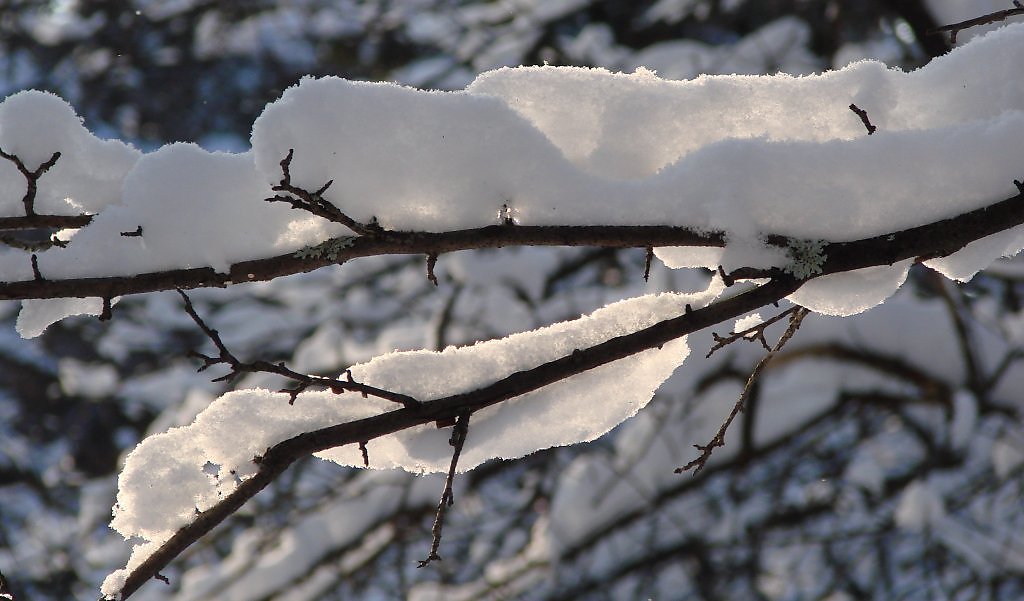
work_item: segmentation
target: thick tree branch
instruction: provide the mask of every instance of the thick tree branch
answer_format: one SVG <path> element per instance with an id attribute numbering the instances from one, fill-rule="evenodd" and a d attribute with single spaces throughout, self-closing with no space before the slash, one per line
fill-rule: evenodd
<path id="1" fill-rule="evenodd" d="M 94 216 L 85 214 L 75 215 L 41 215 L 35 214 L 30 216 L 16 217 L 0 217 L 0 230 L 50 229 L 65 228 L 80 228 L 90 224 Z"/>
<path id="2" fill-rule="evenodd" d="M 250 281 L 264 281 L 368 256 L 399 254 L 440 254 L 462 250 L 516 246 L 588 246 L 614 248 L 641 248 L 666 246 L 723 247 L 726 242 L 723 232 L 696 232 L 687 228 L 671 226 L 492 226 L 438 233 L 389 231 L 374 235 L 346 239 L 333 258 L 301 258 L 295 253 L 234 263 L 225 274 L 208 267 L 153 272 L 121 277 L 80 278 L 34 281 L 0 282 L 0 300 L 77 297 L 112 297 L 163 290 L 220 287 Z M 1024 191 L 1000 202 L 936 222 L 855 241 L 832 243 L 823 246 L 824 261 L 820 275 L 894 263 L 907 259 L 925 260 L 949 255 L 973 241 L 1024 224 Z M 736 279 L 766 278 L 782 275 L 782 269 L 739 269 L 727 275 Z M 765 238 L 772 244 L 784 245 L 787 237 L 770 235 Z"/>

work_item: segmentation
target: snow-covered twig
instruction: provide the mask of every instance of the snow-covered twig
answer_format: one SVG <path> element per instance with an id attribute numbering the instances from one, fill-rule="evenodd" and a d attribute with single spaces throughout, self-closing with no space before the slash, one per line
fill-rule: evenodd
<path id="1" fill-rule="evenodd" d="M 191 355 L 200 359 L 205 363 L 198 370 L 202 371 L 214 365 L 224 364 L 230 367 L 229 373 L 214 379 L 214 381 L 230 381 L 242 374 L 259 372 L 276 374 L 298 382 L 296 387 L 279 391 L 290 394 L 289 403 L 294 403 L 298 395 L 311 386 L 323 386 L 338 394 L 345 391 L 351 391 L 380 398 L 400 404 L 408 408 L 420 406 L 420 402 L 410 396 L 378 388 L 354 381 L 349 371 L 347 380 L 317 376 L 296 372 L 288 368 L 282 363 L 273 363 L 262 360 L 250 362 L 243 362 L 233 355 L 222 341 L 217 330 L 210 328 L 197 313 L 188 296 L 184 291 L 178 290 L 185 303 L 184 310 L 203 332 L 214 344 L 218 351 L 218 356 L 212 357 L 193 351 Z"/>
<path id="2" fill-rule="evenodd" d="M 339 250 L 334 258 L 299 258 L 293 253 L 233 263 L 225 274 L 208 267 L 179 269 L 118 276 L 0 282 L 0 300 L 82 297 L 111 297 L 165 290 L 228 286 L 237 283 L 269 280 L 363 257 L 396 254 L 439 254 L 462 250 L 519 246 L 589 246 L 615 248 L 641 248 L 665 246 L 722 247 L 726 244 L 724 232 L 698 232 L 678 226 L 494 226 L 442 232 L 410 232 L 388 231 L 384 236 L 358 236 Z M 976 240 L 1024 224 L 1024 191 L 1012 197 L 956 216 L 915 227 L 854 241 L 824 244 L 822 252 L 825 257 L 819 275 L 839 273 L 872 266 L 887 265 L 906 259 L 925 260 L 949 255 Z M 769 278 L 784 275 L 781 269 L 738 268 L 726 275 L 734 279 Z M 766 235 L 769 242 L 783 237 Z"/>
<path id="3" fill-rule="evenodd" d="M 710 458 L 715 448 L 724 446 L 726 434 L 730 425 L 738 414 L 744 411 L 745 402 L 749 395 L 754 384 L 767 364 L 775 355 L 792 337 L 809 311 L 802 307 L 795 307 L 792 313 L 787 312 L 782 315 L 789 313 L 790 321 L 788 327 L 779 340 L 759 362 L 752 371 L 730 413 L 726 418 L 712 439 L 705 445 L 695 444 L 694 447 L 701 453 L 698 457 L 685 465 L 675 469 L 676 474 L 694 469 L 694 475 L 700 472 Z"/>

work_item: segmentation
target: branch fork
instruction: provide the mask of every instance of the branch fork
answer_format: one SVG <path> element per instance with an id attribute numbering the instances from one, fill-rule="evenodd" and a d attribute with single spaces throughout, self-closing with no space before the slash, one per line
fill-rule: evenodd
<path id="1" fill-rule="evenodd" d="M 329 180 L 317 190 L 311 191 L 293 184 L 291 178 L 290 168 L 294 155 L 294 149 L 289 149 L 288 154 L 280 162 L 282 177 L 278 184 L 272 187 L 272 191 L 280 193 L 263 200 L 267 202 L 282 202 L 287 203 L 294 209 L 300 209 L 334 222 L 343 224 L 357 234 L 365 236 L 373 236 L 381 233 L 382 228 L 374 223 L 365 224 L 355 220 L 340 210 L 323 196 L 332 184 L 334 180 Z"/>
<path id="2" fill-rule="evenodd" d="M 250 362 L 242 362 L 228 349 L 221 339 L 217 330 L 213 329 L 199 316 L 186 293 L 178 288 L 178 292 L 184 300 L 186 312 L 218 350 L 217 356 L 211 356 L 193 351 L 188 354 L 204 362 L 197 371 L 202 372 L 212 366 L 221 364 L 229 366 L 230 370 L 227 374 L 213 379 L 214 382 L 232 381 L 244 373 L 273 373 L 297 382 L 296 387 L 283 389 L 278 391 L 289 395 L 289 404 L 294 404 L 299 394 L 312 386 L 322 386 L 337 394 L 347 391 L 361 393 L 364 397 L 372 396 L 400 404 L 407 409 L 414 409 L 422 406 L 419 400 L 407 395 L 382 389 L 358 382 L 353 379 L 350 371 L 346 371 L 346 380 L 300 373 L 290 369 L 283 362 L 277 363 L 262 360 Z"/>
<path id="3" fill-rule="evenodd" d="M 793 336 L 810 310 L 798 306 L 787 310 L 775 317 L 743 332 L 757 331 L 756 337 L 767 346 L 763 332 L 764 328 L 785 316 L 789 315 L 789 325 L 778 341 L 753 369 L 732 409 L 716 433 L 707 444 L 693 444 L 694 448 L 699 451 L 699 456 L 685 465 L 674 470 L 675 474 L 693 470 L 693 475 L 698 474 L 704 467 L 715 449 L 725 445 L 725 437 L 729 427 L 739 413 L 744 412 L 746 401 L 765 366 Z M 708 355 L 729 343 L 745 336 L 742 332 L 723 338 L 716 335 L 716 341 L 720 341 Z"/>

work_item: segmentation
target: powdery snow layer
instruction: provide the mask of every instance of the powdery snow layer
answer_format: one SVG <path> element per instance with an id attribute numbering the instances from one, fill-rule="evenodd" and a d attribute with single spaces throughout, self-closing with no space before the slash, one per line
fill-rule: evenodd
<path id="1" fill-rule="evenodd" d="M 394 229 L 439 231 L 495 224 L 504 205 L 520 224 L 673 224 L 727 232 L 730 247 L 723 250 L 659 249 L 658 255 L 670 266 L 787 266 L 793 253 L 766 250 L 760 238 L 769 232 L 807 240 L 841 241 L 875 235 L 951 216 L 1009 196 L 1019 175 L 1018 148 L 1024 129 L 1024 66 L 1004 58 L 1024 53 L 1024 25 L 1011 25 L 979 38 L 909 74 L 872 62 L 855 63 L 839 71 L 809 76 L 704 76 L 688 81 L 667 81 L 642 68 L 631 74 L 567 67 L 505 68 L 483 74 L 463 92 L 428 92 L 391 84 L 308 78 L 288 90 L 254 122 L 251 151 L 239 154 L 213 153 L 179 143 L 145 155 L 117 141 L 101 141 L 87 132 L 66 102 L 43 92 L 23 92 L 0 102 L 0 147 L 22 156 L 31 169 L 60 150 L 61 158 L 39 183 L 39 208 L 48 212 L 103 211 L 63 249 L 40 254 L 38 267 L 45 278 L 124 275 L 165 269 L 210 266 L 222 272 L 233 262 L 291 252 L 349 231 L 343 227 L 265 200 L 282 177 L 281 161 L 293 148 L 292 183 L 314 191 L 332 180 L 325 197 L 354 219 Z M 887 274 L 834 278 L 801 295 L 809 308 L 831 314 L 853 314 L 882 301 L 902 281 L 902 265 Z M 928 264 L 951 278 L 966 279 L 998 257 L 1024 248 L 1024 234 L 1013 230 L 978 242 L 952 256 Z M 0 161 L 0 211 L 19 216 L 24 180 L 11 163 Z M 0 273 L 7 282 L 34 277 L 24 252 L 0 253 Z M 850 103 L 866 110 L 879 131 L 869 137 Z M 49 322 L 25 323 L 25 332 L 40 332 Z M 845 302 L 845 291 L 862 288 L 857 299 Z M 794 268 L 813 276 L 813 263 Z M 142 227 L 142 236 L 121 236 Z"/>
<path id="2" fill-rule="evenodd" d="M 82 212 L 95 213 L 121 198 L 121 182 L 142 153 L 131 146 L 116 140 L 101 140 L 91 134 L 67 102 L 53 94 L 35 91 L 23 91 L 10 96 L 0 103 L 0 149 L 21 159 L 27 169 L 33 171 L 50 159 L 54 152 L 62 153 L 57 163 L 41 178 L 35 204 L 35 213 L 70 215 Z M 3 159 L 0 163 L 0 215 L 25 215 L 21 199 L 25 192 L 25 179 L 12 162 Z"/>

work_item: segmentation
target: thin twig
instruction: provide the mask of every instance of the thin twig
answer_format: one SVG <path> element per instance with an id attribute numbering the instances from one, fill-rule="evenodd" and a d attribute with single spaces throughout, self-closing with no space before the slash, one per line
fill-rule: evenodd
<path id="1" fill-rule="evenodd" d="M 715 448 L 724 446 L 726 433 L 729 427 L 739 413 L 744 411 L 745 402 L 765 366 L 795 333 L 803 319 L 810 311 L 802 307 L 795 307 L 795 311 L 790 314 L 790 322 L 786 330 L 777 343 L 755 366 L 731 411 L 714 436 L 706 445 L 695 444 L 694 447 L 701 452 L 699 456 L 682 467 L 676 468 L 674 473 L 680 473 L 694 469 L 694 475 L 700 472 L 710 458 Z"/>
<path id="2" fill-rule="evenodd" d="M 224 364 L 230 367 L 229 373 L 214 379 L 213 381 L 230 381 L 245 373 L 270 373 L 277 374 L 297 382 L 296 387 L 283 389 L 278 392 L 288 393 L 290 397 L 289 403 L 293 405 L 299 394 L 311 386 L 323 386 L 338 394 L 345 391 L 356 392 L 398 403 L 407 408 L 420 407 L 420 402 L 412 397 L 354 381 L 349 371 L 347 380 L 336 379 L 300 373 L 287 368 L 283 363 L 273 363 L 266 361 L 243 362 L 231 353 L 221 339 L 218 332 L 207 325 L 203 319 L 199 316 L 186 293 L 178 288 L 178 292 L 184 300 L 186 312 L 217 348 L 218 353 L 215 357 L 206 355 L 193 351 L 190 355 L 202 360 L 204 364 L 197 370 L 201 372 L 214 365 Z"/>
<path id="3" fill-rule="evenodd" d="M 26 217 L 32 217 L 36 215 L 34 204 L 38 189 L 38 181 L 40 177 L 56 164 L 62 154 L 59 151 L 52 154 L 50 158 L 42 163 L 34 170 L 29 170 L 19 156 L 4 151 L 0 148 L 0 157 L 1 157 L 13 163 L 26 180 L 27 188 L 22 200 Z"/>
<path id="4" fill-rule="evenodd" d="M 427 558 L 418 562 L 417 568 L 421 568 L 436 560 L 441 561 L 438 551 L 440 545 L 444 520 L 447 511 L 454 503 L 453 490 L 453 483 L 458 461 L 468 433 L 468 427 L 470 412 L 466 410 L 457 417 L 449 442 L 454 449 L 444 488 L 440 499 L 432 528 L 432 542 L 429 554 Z"/>
<path id="5" fill-rule="evenodd" d="M 435 287 L 439 285 L 435 272 L 435 268 L 438 257 L 438 253 L 428 253 L 426 262 L 427 278 Z"/>
<path id="6" fill-rule="evenodd" d="M 100 315 L 98 317 L 99 321 L 109 321 L 112 317 L 112 299 L 108 296 L 104 296 L 102 299 L 102 307 Z"/>
<path id="7" fill-rule="evenodd" d="M 271 187 L 274 192 L 285 192 L 263 200 L 270 202 L 286 202 L 294 209 L 301 209 L 334 222 L 341 223 L 359 235 L 372 236 L 382 233 L 381 227 L 361 223 L 350 217 L 322 196 L 332 184 L 332 179 L 315 191 L 311 191 L 292 184 L 290 169 L 291 162 L 294 156 L 294 149 L 290 149 L 286 157 L 280 161 L 282 177 L 278 185 Z"/>
<path id="8" fill-rule="evenodd" d="M 33 253 L 30 260 L 33 273 L 34 281 L 45 281 L 45 279 L 42 275 L 39 268 L 37 254 Z"/>
<path id="9" fill-rule="evenodd" d="M 364 467 L 369 468 L 369 458 L 367 444 L 368 441 L 361 441 L 358 443 L 358 447 L 361 453 Z"/>
<path id="10" fill-rule="evenodd" d="M 766 340 L 764 333 L 767 327 L 796 312 L 800 307 L 792 307 L 777 315 L 754 326 L 738 332 L 732 332 L 727 336 L 721 336 L 713 331 L 712 334 L 716 344 L 710 349 L 705 358 L 710 358 L 714 352 L 738 340 L 743 339 L 760 342 L 766 350 L 770 351 L 771 347 Z"/>
<path id="11" fill-rule="evenodd" d="M 654 247 L 649 245 L 646 249 L 645 262 L 645 267 L 643 276 L 645 282 L 649 281 L 650 272 L 654 256 Z"/>
<path id="12" fill-rule="evenodd" d="M 855 104 L 851 103 L 848 108 L 859 116 L 867 131 L 868 135 L 872 135 L 878 128 L 870 122 L 867 112 L 859 107 Z"/>
<path id="13" fill-rule="evenodd" d="M 933 29 L 927 32 L 930 35 L 946 32 L 950 32 L 950 45 L 955 44 L 957 35 L 960 31 L 973 27 L 992 23 L 1002 21 L 1010 17 L 1024 14 L 1024 7 L 1019 0 L 1014 0 L 1013 4 L 1015 8 L 1002 10 L 991 13 L 956 23 L 947 25 Z"/>

